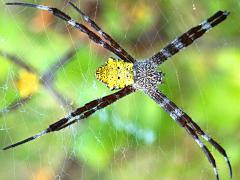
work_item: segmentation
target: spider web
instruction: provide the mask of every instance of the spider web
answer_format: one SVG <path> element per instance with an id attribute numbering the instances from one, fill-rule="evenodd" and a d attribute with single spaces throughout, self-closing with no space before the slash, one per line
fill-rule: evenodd
<path id="1" fill-rule="evenodd" d="M 73 1 L 101 27 L 113 37 L 134 57 L 140 60 L 149 57 L 160 50 L 163 46 L 182 33 L 211 15 L 218 10 L 229 10 L 232 14 L 227 21 L 218 26 L 191 46 L 164 63 L 160 68 L 166 74 L 165 81 L 160 88 L 165 94 L 187 113 L 205 130 L 222 144 L 229 154 L 233 165 L 234 179 L 240 176 L 234 169 L 239 159 L 239 147 L 237 142 L 239 134 L 237 121 L 240 117 L 238 101 L 240 84 L 239 65 L 238 60 L 240 56 L 236 22 L 240 18 L 237 12 L 240 5 L 238 1 L 221 2 L 197 1 L 156 1 L 152 0 L 122 1 L 93 1 Z M 191 138 L 157 105 L 148 97 L 139 91 L 124 98 L 84 120 L 70 127 L 46 136 L 8 151 L 4 151 L 0 154 L 2 162 L 1 170 L 3 179 L 145 179 L 214 179 L 211 167 L 201 151 Z M 108 57 L 115 56 L 93 43 L 83 34 L 48 14 L 35 9 L 18 7 L 6 7 L 3 0 L 0 5 L 3 10 L 0 15 L 0 49 L 0 87 L 1 101 L 0 128 L 2 147 L 35 134 L 46 128 L 50 124 L 63 117 L 75 108 L 79 107 L 92 100 L 113 93 L 94 78 L 95 70 L 106 61 Z M 28 65 L 34 68 L 33 72 L 40 77 L 39 86 L 35 92 L 30 88 L 32 95 L 24 100 L 17 85 L 21 78 L 22 66 L 13 61 L 9 55 L 21 60 Z M 33 3 L 50 5 L 59 8 L 79 21 L 83 23 L 79 15 L 67 5 L 67 1 L 35 1 Z M 228 172 L 224 160 L 211 148 L 218 164 L 221 179 L 228 178 Z"/>

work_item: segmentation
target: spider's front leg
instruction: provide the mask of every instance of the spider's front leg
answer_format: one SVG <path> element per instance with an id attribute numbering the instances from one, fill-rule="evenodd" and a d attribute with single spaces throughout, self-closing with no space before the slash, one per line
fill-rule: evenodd
<path id="1" fill-rule="evenodd" d="M 219 11 L 198 25 L 190 29 L 186 32 L 177 38 L 175 39 L 161 50 L 161 51 L 157 53 L 150 58 L 148 59 L 158 65 L 162 64 L 165 61 L 183 49 L 192 44 L 195 40 L 199 38 L 204 34 L 225 20 L 229 14 L 229 12 L 225 11 Z"/>
<path id="2" fill-rule="evenodd" d="M 97 31 L 97 33 L 101 35 L 105 40 L 109 42 L 111 46 L 124 56 L 128 60 L 127 62 L 135 63 L 133 62 L 137 61 L 124 49 L 108 34 L 101 29 L 92 19 L 83 12 L 76 6 L 71 2 L 68 3 L 83 17 L 83 20 L 87 22 L 93 29 Z"/>
<path id="3" fill-rule="evenodd" d="M 12 2 L 8 2 L 10 3 L 6 3 L 6 5 L 11 5 L 28 7 L 35 8 L 45 11 L 47 11 L 57 17 L 68 23 L 70 25 L 87 35 L 92 41 L 106 49 L 113 53 L 123 60 L 127 62 L 134 62 L 135 60 L 131 57 L 130 56 L 126 57 L 126 52 L 124 55 L 124 51 L 120 51 L 116 48 L 112 46 L 101 38 L 99 36 L 82 24 L 74 20 L 68 15 L 60 10 L 56 8 L 43 5 L 34 4 L 30 3 Z M 72 2 L 71 5 L 73 6 Z M 76 8 L 76 6 L 73 7 Z M 127 59 L 130 58 L 132 59 Z"/>
<path id="4" fill-rule="evenodd" d="M 174 120 L 182 127 L 187 131 L 204 152 L 212 166 L 217 180 L 219 179 L 218 171 L 217 170 L 216 163 L 214 158 L 209 150 L 201 140 L 199 139 L 198 134 L 200 135 L 212 145 L 219 153 L 223 155 L 228 165 L 230 174 L 230 177 L 232 177 L 232 168 L 228 157 L 223 147 L 222 147 L 214 140 L 203 132 L 199 126 L 184 112 L 179 108 L 178 108 L 176 104 L 171 101 L 162 93 L 156 88 L 154 89 L 150 89 L 145 91 L 148 95 L 166 111 L 171 117 Z"/>

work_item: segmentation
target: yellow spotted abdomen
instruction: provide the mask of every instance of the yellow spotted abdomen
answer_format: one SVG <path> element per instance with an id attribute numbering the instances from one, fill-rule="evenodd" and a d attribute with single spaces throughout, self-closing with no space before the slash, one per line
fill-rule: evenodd
<path id="1" fill-rule="evenodd" d="M 129 63 L 124 61 L 120 59 L 117 59 L 109 58 L 107 62 L 103 65 L 97 69 L 96 74 L 96 78 L 107 85 L 107 87 L 111 89 L 111 90 L 116 89 L 120 89 L 125 87 L 134 83 L 133 72 L 133 63 Z"/>

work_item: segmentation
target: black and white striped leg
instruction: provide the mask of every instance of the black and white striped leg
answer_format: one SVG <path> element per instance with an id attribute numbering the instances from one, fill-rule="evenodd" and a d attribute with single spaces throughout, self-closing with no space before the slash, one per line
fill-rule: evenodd
<path id="1" fill-rule="evenodd" d="M 219 180 L 219 176 L 218 171 L 217 169 L 215 160 L 213 156 L 209 150 L 204 144 L 198 137 L 196 133 L 190 126 L 186 124 L 183 128 L 187 129 L 186 130 L 199 146 L 203 151 L 207 157 L 209 161 L 213 168 L 215 176 L 216 176 L 216 180 Z"/>
<path id="2" fill-rule="evenodd" d="M 165 47 L 159 52 L 152 56 L 149 60 L 153 61 L 155 64 L 159 65 L 163 63 L 166 60 L 177 53 L 181 50 L 190 45 L 197 39 L 207 32 L 215 26 L 222 22 L 226 19 L 229 14 L 229 12 L 225 11 L 218 11 L 212 16 L 198 25 L 192 28 L 185 33 L 180 36 L 174 40 Z"/>
<path id="3" fill-rule="evenodd" d="M 110 45 L 104 41 L 97 35 L 82 24 L 79 23 L 74 20 L 69 16 L 63 12 L 56 8 L 46 6 L 42 5 L 38 5 L 29 3 L 11 2 L 12 3 L 6 3 L 6 5 L 15 5 L 29 7 L 35 8 L 49 12 L 55 16 L 65 21 L 70 25 L 84 33 L 88 35 L 89 39 L 90 39 L 101 46 L 110 51 L 116 55 L 123 60 L 127 61 L 129 60 L 114 48 Z"/>
<path id="4" fill-rule="evenodd" d="M 51 132 L 58 131 L 72 124 L 77 122 L 82 119 L 84 119 L 88 117 L 97 111 L 113 103 L 127 95 L 128 95 L 136 90 L 131 86 L 127 86 L 119 91 L 103 97 L 92 101 L 77 109 L 66 117 L 65 117 L 54 123 L 50 125 L 49 126 L 48 128 L 41 132 L 35 135 L 18 142 L 5 147 L 1 150 L 6 150 L 20 145 L 36 139 L 46 134 Z"/>
<path id="5" fill-rule="evenodd" d="M 191 118 L 187 117 L 187 122 L 192 129 L 204 139 L 210 143 L 219 153 L 223 155 L 226 162 L 227 162 L 230 174 L 231 179 L 232 177 L 232 169 L 230 161 L 228 156 L 226 152 L 222 146 L 211 137 L 204 132 Z"/>
<path id="6" fill-rule="evenodd" d="M 203 132 L 199 126 L 184 112 L 180 109 L 178 108 L 176 104 L 171 101 L 162 93 L 156 89 L 151 89 L 146 91 L 147 94 L 157 103 L 170 115 L 173 120 L 174 120 L 181 126 L 187 130 L 192 134 L 192 130 L 194 134 L 194 138 L 198 134 L 207 141 L 218 150 L 219 153 L 223 155 L 228 165 L 230 173 L 230 177 L 232 177 L 232 170 L 230 162 L 228 157 L 224 149 L 214 140 Z M 214 160 L 210 163 L 214 166 L 214 170 L 215 174 L 218 178 L 216 166 Z M 204 147 L 204 152 L 209 154 L 205 148 Z M 212 159 L 209 155 L 207 155 L 209 160 Z M 199 140 L 198 139 L 197 142 L 200 146 Z"/>
<path id="7" fill-rule="evenodd" d="M 101 29 L 92 19 L 83 12 L 71 2 L 68 3 L 83 17 L 83 20 L 87 22 L 93 29 L 97 31 L 97 33 L 101 35 L 105 40 L 109 42 L 112 47 L 114 48 L 125 57 L 128 61 L 129 62 L 134 63 L 136 60 L 120 46 L 112 37 Z"/>

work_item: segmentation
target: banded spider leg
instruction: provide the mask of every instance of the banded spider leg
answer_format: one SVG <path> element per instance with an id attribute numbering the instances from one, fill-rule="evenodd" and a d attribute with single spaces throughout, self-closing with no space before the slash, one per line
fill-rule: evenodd
<path id="1" fill-rule="evenodd" d="M 46 134 L 51 132 L 58 131 L 72 124 L 77 122 L 82 119 L 84 119 L 88 117 L 97 111 L 115 102 L 125 96 L 135 91 L 135 90 L 132 86 L 128 86 L 116 92 L 98 99 L 92 101 L 77 109 L 69 115 L 50 125 L 49 126 L 48 128 L 41 132 L 35 135 L 18 142 L 10 145 L 3 148 L 3 150 L 6 150 L 15 147 L 33 140 L 38 138 Z"/>
<path id="2" fill-rule="evenodd" d="M 108 34 L 101 29 L 92 19 L 83 12 L 71 2 L 68 3 L 83 17 L 83 20 L 87 22 L 93 29 L 97 31 L 97 33 L 101 35 L 104 39 L 110 43 L 110 45 L 123 55 L 128 61 L 134 63 L 136 60 L 128 53 Z"/>
<path id="3" fill-rule="evenodd" d="M 174 40 L 166 46 L 159 52 L 152 56 L 149 60 L 154 62 L 156 65 L 160 65 L 161 64 L 166 60 L 174 55 L 186 47 L 190 45 L 197 39 L 203 35 L 205 33 L 212 29 L 212 28 L 225 20 L 229 14 L 229 12 L 225 11 L 218 11 L 212 16 L 207 19 L 200 24 L 192 28 L 185 33 L 180 36 Z"/>
<path id="4" fill-rule="evenodd" d="M 214 158 L 209 150 L 199 138 L 198 135 L 199 135 L 205 140 L 209 142 L 220 154 L 224 156 L 224 158 L 228 165 L 230 174 L 230 177 L 232 177 L 232 168 L 228 157 L 223 147 L 213 139 L 209 136 L 205 134 L 197 124 L 184 112 L 179 108 L 178 108 L 176 104 L 171 101 L 162 93 L 158 90 L 156 89 L 152 89 L 145 92 L 157 103 L 169 114 L 170 114 L 171 118 L 174 120 L 182 127 L 187 131 L 204 152 L 212 166 L 217 180 L 219 179 L 218 171 L 216 165 L 215 159 Z"/>
<path id="5" fill-rule="evenodd" d="M 36 8 L 42 10 L 47 11 L 57 17 L 63 20 L 69 24 L 70 25 L 84 33 L 93 41 L 97 44 L 98 44 L 116 55 L 123 60 L 127 62 L 131 61 L 121 53 L 122 51 L 117 50 L 117 49 L 110 45 L 99 37 L 99 36 L 82 24 L 77 22 L 74 20 L 69 16 L 63 12 L 56 8 L 51 7 L 42 5 L 40 5 L 29 3 L 11 2 L 13 3 L 6 3 L 6 5 L 15 5 L 29 7 Z"/>

